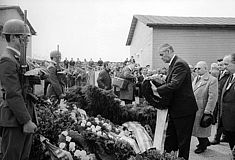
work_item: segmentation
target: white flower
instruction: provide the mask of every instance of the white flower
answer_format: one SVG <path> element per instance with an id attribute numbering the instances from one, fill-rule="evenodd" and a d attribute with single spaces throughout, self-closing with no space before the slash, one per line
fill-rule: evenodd
<path id="1" fill-rule="evenodd" d="M 89 127 L 85 129 L 88 130 L 88 131 L 92 129 Z"/>
<path id="2" fill-rule="evenodd" d="M 91 159 L 89 160 L 95 160 L 96 158 L 95 154 L 90 154 L 87 156 Z"/>
<path id="3" fill-rule="evenodd" d="M 104 126 L 107 126 L 109 124 L 107 123 L 103 123 Z"/>
<path id="4" fill-rule="evenodd" d="M 96 128 L 93 124 L 91 127 L 91 129 L 95 129 Z"/>
<path id="5" fill-rule="evenodd" d="M 98 124 L 96 127 L 97 132 L 98 131 L 102 129 L 101 128 Z"/>
<path id="6" fill-rule="evenodd" d="M 91 122 L 87 122 L 86 126 L 87 125 L 89 128 L 91 126 Z"/>
<path id="7" fill-rule="evenodd" d="M 80 153 L 81 156 L 84 157 L 87 155 L 86 151 L 84 150 L 83 149 Z"/>
<path id="8" fill-rule="evenodd" d="M 65 148 L 66 144 L 62 142 L 62 143 L 59 144 L 59 148 L 61 148 L 61 149 Z"/>
<path id="9" fill-rule="evenodd" d="M 75 142 L 70 142 L 69 145 L 69 151 L 75 151 Z"/>
<path id="10" fill-rule="evenodd" d="M 115 127 L 115 132 L 118 133 L 120 132 L 120 130 L 116 128 Z"/>
<path id="11" fill-rule="evenodd" d="M 86 124 L 87 123 L 86 120 L 82 120 L 82 123 Z"/>
<path id="12" fill-rule="evenodd" d="M 72 112 L 71 113 L 71 117 L 76 117 L 76 113 Z"/>
<path id="13" fill-rule="evenodd" d="M 90 157 L 86 156 L 81 158 L 83 159 L 81 160 L 90 160 Z"/>
<path id="14" fill-rule="evenodd" d="M 102 134 L 101 130 L 100 132 L 99 130 L 97 133 L 98 136 L 101 136 Z"/>
<path id="15" fill-rule="evenodd" d="M 68 134 L 68 131 L 63 131 L 61 134 L 65 136 L 69 135 Z"/>
<path id="16" fill-rule="evenodd" d="M 81 151 L 80 150 L 76 150 L 74 153 L 74 157 L 75 155 L 78 159 L 80 157 L 80 153 Z"/>
<path id="17" fill-rule="evenodd" d="M 69 142 L 70 142 L 72 138 L 68 136 L 66 136 L 66 141 Z"/>
<path id="18" fill-rule="evenodd" d="M 100 122 L 98 118 L 94 118 L 96 123 L 98 124 Z"/>
<path id="19" fill-rule="evenodd" d="M 94 132 L 96 132 L 96 128 L 91 128 L 92 132 L 96 133 Z"/>
<path id="20" fill-rule="evenodd" d="M 112 130 L 112 126 L 109 124 L 105 127 L 110 131 Z"/>
<path id="21" fill-rule="evenodd" d="M 81 123 L 81 126 L 84 127 L 85 127 L 85 123 Z"/>

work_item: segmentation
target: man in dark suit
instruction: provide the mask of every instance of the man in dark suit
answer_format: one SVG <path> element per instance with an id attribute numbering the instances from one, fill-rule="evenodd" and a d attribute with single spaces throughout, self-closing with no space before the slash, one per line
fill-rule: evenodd
<path id="1" fill-rule="evenodd" d="M 235 142 L 235 99 L 235 53 L 234 53 L 230 55 L 229 55 L 224 58 L 224 61 L 228 64 L 227 67 L 228 70 L 231 74 L 225 83 L 225 84 L 222 90 L 221 97 L 222 117 L 222 122 L 224 129 L 224 133 L 229 143 L 230 149 L 232 150 L 233 154 L 233 159 L 235 159 L 235 146 L 234 148 Z"/>
<path id="2" fill-rule="evenodd" d="M 188 64 L 183 60 L 176 55 L 174 53 L 173 47 L 168 44 L 162 44 L 159 49 L 159 53 L 161 58 L 164 62 L 169 64 L 168 73 L 166 79 L 166 83 L 159 87 L 153 89 L 154 92 L 164 99 L 166 99 L 163 97 L 167 97 L 171 96 L 171 98 L 166 98 L 170 101 L 166 104 L 169 104 L 168 111 L 169 115 L 169 119 L 166 134 L 165 145 L 164 147 L 167 152 L 175 151 L 179 150 L 179 157 L 183 157 L 184 159 L 188 160 L 189 156 L 190 145 L 193 126 L 195 118 L 196 112 L 198 110 L 192 87 L 191 72 Z"/>
<path id="3" fill-rule="evenodd" d="M 112 84 L 111 78 L 109 74 L 110 70 L 110 67 L 109 62 L 104 62 L 103 64 L 104 68 L 99 74 L 97 79 L 98 87 L 103 89 L 108 90 L 112 89 L 111 82 Z"/>
<path id="4" fill-rule="evenodd" d="M 225 56 L 224 59 L 220 60 L 218 60 L 218 64 L 220 72 L 218 78 L 218 99 L 214 113 L 214 118 L 218 120 L 218 122 L 215 135 L 214 140 L 210 142 L 213 145 L 219 144 L 221 141 L 225 141 L 226 140 L 226 136 L 224 135 L 222 136 L 222 140 L 220 140 L 221 136 L 223 132 L 223 126 L 221 116 L 222 109 L 221 106 L 221 93 L 225 83 L 230 75 L 229 71 L 227 69 L 228 62 L 227 61 L 227 56 Z"/>
<path id="5" fill-rule="evenodd" d="M 1 54 L 0 63 L 0 82 L 2 87 L 3 95 L 3 101 L 0 106 L 0 124 L 1 130 L 0 134 L 2 138 L 2 142 L 1 149 L 3 156 L 2 160 L 28 160 L 31 148 L 33 135 L 31 134 L 35 132 L 36 126 L 36 119 L 33 101 L 28 95 L 32 95 L 31 91 L 33 91 L 33 86 L 31 83 L 23 90 L 28 94 L 23 94 L 22 81 L 23 74 L 21 71 L 21 65 L 20 58 L 21 52 L 25 45 L 27 45 L 27 40 L 24 41 L 26 35 L 29 36 L 30 32 L 28 26 L 24 26 L 24 21 L 13 19 L 6 22 L 3 27 L 3 33 L 7 42 L 7 46 L 5 52 Z"/>

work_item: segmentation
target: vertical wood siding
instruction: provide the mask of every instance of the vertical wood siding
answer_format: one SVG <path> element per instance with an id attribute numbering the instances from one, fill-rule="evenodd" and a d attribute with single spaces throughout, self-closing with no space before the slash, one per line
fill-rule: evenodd
<path id="1" fill-rule="evenodd" d="M 194 28 L 189 29 L 185 28 L 176 29 L 172 28 L 155 28 L 153 31 L 153 67 L 155 68 L 165 66 L 159 56 L 157 50 L 160 45 L 164 43 L 169 43 L 174 47 L 175 53 L 181 57 L 189 63 L 189 64 L 194 65 L 199 61 L 202 60 L 206 61 L 209 65 L 214 62 L 217 62 L 217 59 L 225 57 L 224 55 L 230 54 L 235 52 L 235 30 L 217 29 L 198 29 Z"/>

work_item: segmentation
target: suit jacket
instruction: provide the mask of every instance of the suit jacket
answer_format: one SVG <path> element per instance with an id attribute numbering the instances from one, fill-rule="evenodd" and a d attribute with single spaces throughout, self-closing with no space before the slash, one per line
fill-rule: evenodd
<path id="1" fill-rule="evenodd" d="M 57 67 L 55 63 L 56 62 L 51 62 L 49 66 L 47 68 L 49 72 L 49 79 L 50 85 L 48 86 L 47 95 L 49 97 L 50 97 L 54 95 L 54 96 L 58 97 L 63 93 L 63 89 L 61 84 L 60 79 L 57 73 Z"/>
<path id="2" fill-rule="evenodd" d="M 224 74 L 220 74 L 218 78 L 218 98 L 217 103 L 218 101 L 217 105 L 218 107 L 217 112 L 218 110 L 217 116 L 220 117 L 222 116 L 222 112 L 221 101 L 221 96 L 223 88 L 225 84 L 225 83 L 229 77 L 230 75 L 230 74 L 227 70 Z M 221 123 L 219 118 L 218 123 Z"/>
<path id="3" fill-rule="evenodd" d="M 168 72 L 166 79 L 166 83 L 156 89 L 161 96 L 169 96 L 173 98 L 169 99 L 170 103 L 168 112 L 169 112 L 170 117 L 175 118 L 177 118 L 195 114 L 198 109 L 197 106 L 192 87 L 191 74 L 190 68 L 186 62 L 177 56 L 175 56 L 172 62 L 169 67 Z"/>
<path id="4" fill-rule="evenodd" d="M 5 95 L 3 96 L 4 101 L 1 105 L 0 108 L 0 126 L 7 127 L 17 127 L 21 126 L 30 120 L 34 121 L 35 123 L 35 115 L 33 102 L 28 99 L 24 100 L 22 93 L 22 91 L 20 79 L 20 69 L 19 56 L 17 53 L 10 49 L 6 49 L 6 50 L 2 55 L 0 59 L 0 82 Z"/>
<path id="5" fill-rule="evenodd" d="M 214 77 L 208 73 L 207 73 L 203 75 L 200 80 L 196 83 L 197 78 L 196 76 L 192 84 L 194 93 L 196 100 L 198 108 L 198 111 L 197 111 L 193 129 L 192 135 L 198 137 L 209 137 L 211 134 L 211 126 L 207 127 L 208 128 L 203 128 L 200 126 L 200 122 L 204 113 L 205 109 L 206 110 L 212 113 L 216 105 L 217 100 L 218 96 L 218 83 L 217 78 Z"/>
<path id="6" fill-rule="evenodd" d="M 105 69 L 101 71 L 98 76 L 97 81 L 99 88 L 105 89 L 108 90 L 112 89 L 111 82 L 111 78 L 108 71 Z"/>
<path id="7" fill-rule="evenodd" d="M 222 116 L 222 120 L 223 126 L 225 130 L 235 132 L 235 98 L 235 77 L 231 83 L 229 83 L 229 79 L 231 78 L 228 78 L 222 90 L 221 96 L 221 100 Z"/>

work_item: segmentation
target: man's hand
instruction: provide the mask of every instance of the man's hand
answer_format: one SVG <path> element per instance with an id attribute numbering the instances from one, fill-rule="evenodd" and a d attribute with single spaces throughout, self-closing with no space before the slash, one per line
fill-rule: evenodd
<path id="1" fill-rule="evenodd" d="M 161 97 L 157 91 L 157 87 L 151 82 L 153 81 L 150 81 L 151 87 L 154 95 L 161 98 Z"/>
<path id="2" fill-rule="evenodd" d="M 34 123 L 30 120 L 25 124 L 24 124 L 23 128 L 23 132 L 26 133 L 34 133 L 36 131 L 37 127 L 35 123 Z"/>

